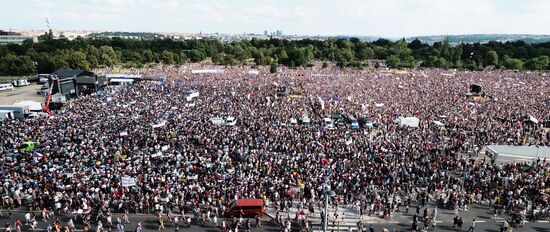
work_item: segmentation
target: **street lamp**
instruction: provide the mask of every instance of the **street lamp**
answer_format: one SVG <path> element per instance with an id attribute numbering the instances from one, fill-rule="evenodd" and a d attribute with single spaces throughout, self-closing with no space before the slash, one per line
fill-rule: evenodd
<path id="1" fill-rule="evenodd" d="M 325 174 L 323 177 L 323 194 L 325 198 L 324 212 L 323 231 L 325 232 L 327 231 L 328 223 L 328 208 L 329 200 L 328 202 L 329 197 L 332 197 L 336 195 L 334 191 L 330 190 L 330 185 L 328 185 L 329 180 L 329 176 Z"/>

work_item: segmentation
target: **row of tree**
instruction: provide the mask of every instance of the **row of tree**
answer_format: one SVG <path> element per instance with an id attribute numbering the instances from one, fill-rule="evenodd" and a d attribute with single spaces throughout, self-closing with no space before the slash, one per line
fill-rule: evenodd
<path id="1" fill-rule="evenodd" d="M 140 67 L 149 63 L 182 64 L 189 62 L 199 62 L 210 58 L 214 64 L 227 65 L 247 64 L 254 65 L 271 65 L 273 72 L 279 64 L 291 67 L 308 66 L 315 60 L 334 62 L 340 67 L 350 67 L 363 68 L 370 59 L 384 60 L 387 66 L 398 68 L 429 67 L 468 69 L 475 70 L 491 66 L 495 68 L 541 70 L 550 69 L 550 43 L 528 44 L 521 41 L 501 43 L 497 42 L 451 45 L 447 40 L 430 44 L 423 43 L 418 40 L 408 42 L 401 40 L 394 42 L 382 39 L 372 42 L 365 42 L 355 38 L 347 39 L 309 40 L 292 41 L 279 39 L 262 40 L 258 39 L 244 40 L 226 43 L 216 40 L 173 40 L 169 39 L 147 40 L 137 40 L 116 38 L 78 38 L 71 41 L 63 38 L 54 40 L 50 33 L 40 37 L 40 42 L 25 41 L 22 45 L 0 45 L 0 75 L 28 75 L 38 73 L 49 73 L 61 68 L 83 69 L 87 70 L 100 67 L 111 67 L 115 65 L 123 65 L 127 67 Z"/>

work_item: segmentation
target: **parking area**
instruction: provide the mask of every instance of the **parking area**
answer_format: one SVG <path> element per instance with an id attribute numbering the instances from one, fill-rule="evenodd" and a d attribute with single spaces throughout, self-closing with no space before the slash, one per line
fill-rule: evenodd
<path id="1" fill-rule="evenodd" d="M 31 83 L 31 85 L 20 87 L 16 87 L 12 90 L 0 91 L 0 105 L 9 105 L 25 100 L 30 100 L 40 102 L 44 102 L 44 97 L 35 93 L 40 89 L 42 85 L 39 85 L 35 83 Z"/>

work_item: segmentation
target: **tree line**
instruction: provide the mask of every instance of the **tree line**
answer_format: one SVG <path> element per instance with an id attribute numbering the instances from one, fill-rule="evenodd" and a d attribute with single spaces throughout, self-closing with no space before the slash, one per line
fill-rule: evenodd
<path id="1" fill-rule="evenodd" d="M 550 43 L 528 44 L 522 41 L 508 42 L 495 42 L 451 45 L 448 40 L 427 44 L 417 40 L 407 42 L 403 39 L 396 41 L 381 39 L 371 42 L 360 41 L 358 38 L 342 39 L 312 40 L 308 39 L 293 41 L 281 39 L 256 39 L 227 42 L 212 39 L 190 40 L 176 40 L 168 39 L 142 40 L 115 38 L 79 38 L 68 40 L 64 38 L 54 39 L 51 33 L 45 33 L 36 44 L 29 40 L 20 45 L 13 44 L 0 46 L 0 75 L 30 75 L 40 73 L 50 73 L 58 69 L 80 69 L 87 70 L 118 65 L 126 67 L 141 67 L 150 63 L 158 63 L 178 65 L 190 62 L 199 62 L 208 59 L 219 65 L 271 65 L 271 70 L 275 72 L 277 66 L 299 67 L 310 66 L 314 60 L 336 63 L 338 67 L 364 68 L 371 59 L 380 60 L 389 67 L 398 68 L 430 67 L 478 70 L 490 66 L 501 69 L 528 70 L 550 70 Z M 375 62 L 375 67 L 382 64 Z"/>

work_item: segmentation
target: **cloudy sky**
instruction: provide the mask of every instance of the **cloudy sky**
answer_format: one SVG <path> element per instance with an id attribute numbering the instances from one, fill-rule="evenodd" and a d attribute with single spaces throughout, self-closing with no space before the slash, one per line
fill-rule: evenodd
<path id="1" fill-rule="evenodd" d="M 550 34 L 550 0 L 0 0 L 2 7 L 0 18 L 0 29 L 46 29 L 45 19 L 49 18 L 53 28 L 66 29 L 112 30 L 123 31 L 233 33 L 273 31 L 280 29 L 286 34 L 329 35 L 375 35 L 393 37 L 425 35 L 491 33 L 528 34 Z"/>

